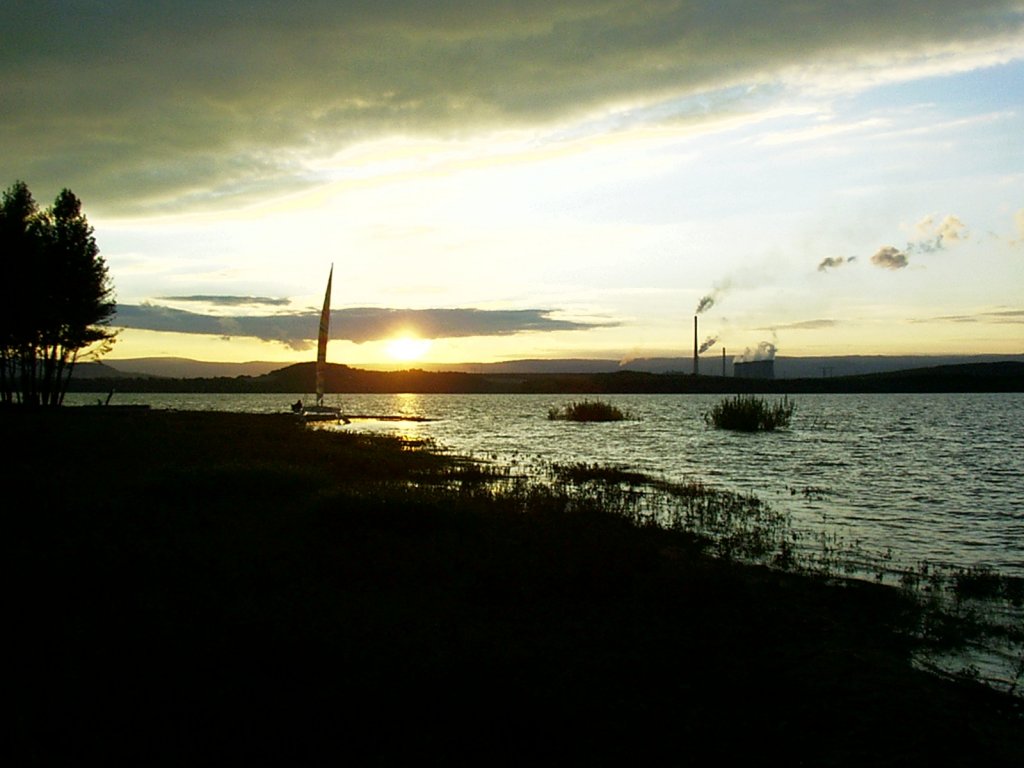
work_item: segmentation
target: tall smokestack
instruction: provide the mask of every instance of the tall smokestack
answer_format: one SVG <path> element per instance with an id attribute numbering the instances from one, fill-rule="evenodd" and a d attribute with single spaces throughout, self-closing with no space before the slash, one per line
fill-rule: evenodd
<path id="1" fill-rule="evenodd" d="M 693 367 L 693 374 L 695 377 L 699 373 L 698 338 L 698 316 L 694 315 L 694 344 Z"/>
<path id="2" fill-rule="evenodd" d="M 723 347 L 722 352 L 722 377 L 724 378 L 726 375 L 726 348 Z"/>

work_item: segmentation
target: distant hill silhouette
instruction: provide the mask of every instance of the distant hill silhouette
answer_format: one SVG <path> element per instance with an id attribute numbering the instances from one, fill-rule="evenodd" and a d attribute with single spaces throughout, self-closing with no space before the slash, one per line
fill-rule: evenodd
<path id="1" fill-rule="evenodd" d="M 331 393 L 563 393 L 594 394 L 631 393 L 748 393 L 881 392 L 925 392 L 1024 391 L 1024 362 L 1012 361 L 978 362 L 916 368 L 856 375 L 776 379 L 746 379 L 709 375 L 694 376 L 687 373 L 654 373 L 620 369 L 613 372 L 575 373 L 522 373 L 407 370 L 403 371 L 374 371 L 330 363 L 326 376 L 326 390 Z M 162 392 L 270 393 L 307 394 L 314 391 L 315 365 L 311 362 L 290 365 L 259 376 L 196 378 L 73 378 L 70 391 Z"/>
<path id="2" fill-rule="evenodd" d="M 1024 362 L 1023 355 L 976 355 L 860 356 L 856 355 L 801 357 L 774 356 L 775 377 L 781 379 L 847 376 L 972 363 L 986 363 L 1012 361 Z M 481 364 L 439 365 L 423 365 L 425 370 L 462 370 L 477 373 L 611 373 L 621 371 L 689 374 L 693 372 L 693 357 L 676 357 L 637 358 L 624 361 L 593 359 L 530 359 Z M 713 350 L 700 357 L 700 374 L 710 376 L 723 376 L 723 358 Z M 734 354 L 725 356 L 725 376 L 732 377 Z"/>
<path id="3" fill-rule="evenodd" d="M 107 359 L 100 363 L 80 363 L 76 368 L 76 377 L 81 370 L 83 376 L 95 378 L 98 374 L 89 370 L 97 367 L 105 371 L 116 371 L 115 375 L 141 377 L 154 376 L 173 378 L 209 378 L 227 376 L 258 376 L 283 367 L 281 362 L 252 361 L 242 363 L 201 361 L 177 357 L 145 357 L 147 358 Z"/>
<path id="4" fill-rule="evenodd" d="M 1016 355 L 999 355 L 859 356 L 775 357 L 775 378 L 809 378 L 847 376 L 962 364 L 1013 361 L 1024 362 L 1024 354 Z M 520 374 L 613 373 L 623 371 L 651 373 L 692 373 L 693 356 L 677 357 L 638 358 L 627 360 L 575 358 L 547 359 L 522 359 L 491 363 L 457 363 L 453 364 L 417 363 L 417 368 L 432 372 L 459 372 L 485 374 Z M 125 359 L 107 359 L 101 363 L 79 363 L 75 375 L 79 378 L 105 378 L 154 376 L 185 379 L 247 376 L 256 377 L 287 367 L 280 363 L 261 361 L 238 363 L 200 361 L 176 357 L 149 357 Z M 721 356 L 713 350 L 701 356 L 700 374 L 719 377 L 723 370 Z M 362 369 L 374 371 L 397 370 L 395 365 L 366 365 Z M 733 355 L 726 355 L 725 376 L 733 376 Z"/>

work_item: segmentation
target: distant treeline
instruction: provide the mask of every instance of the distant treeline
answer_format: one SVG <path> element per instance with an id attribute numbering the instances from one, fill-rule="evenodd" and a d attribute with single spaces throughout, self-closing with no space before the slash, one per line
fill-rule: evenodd
<path id="1" fill-rule="evenodd" d="M 790 379 L 747 379 L 622 371 L 613 373 L 521 374 L 486 374 L 455 372 L 401 371 L 370 371 L 337 364 L 329 366 L 326 379 L 328 393 L 575 394 L 703 394 L 764 393 L 773 394 L 824 393 L 971 392 L 1024 392 L 1024 362 L 965 364 L 842 377 Z M 84 392 L 183 393 L 308 393 L 314 391 L 314 363 L 300 363 L 260 376 L 173 379 L 156 377 L 72 379 L 68 391 Z"/>

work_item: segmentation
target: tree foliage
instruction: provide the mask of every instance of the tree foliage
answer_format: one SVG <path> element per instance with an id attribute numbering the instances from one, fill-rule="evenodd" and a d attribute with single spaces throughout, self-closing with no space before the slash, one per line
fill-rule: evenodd
<path id="1" fill-rule="evenodd" d="M 25 182 L 18 181 L 5 191 L 0 206 L 0 261 L 5 279 L 0 284 L 0 402 L 54 406 L 61 405 L 75 363 L 83 355 L 98 356 L 109 350 L 116 334 L 108 325 L 116 310 L 111 282 L 90 226 L 75 195 L 65 188 L 48 209 L 40 210 Z"/>

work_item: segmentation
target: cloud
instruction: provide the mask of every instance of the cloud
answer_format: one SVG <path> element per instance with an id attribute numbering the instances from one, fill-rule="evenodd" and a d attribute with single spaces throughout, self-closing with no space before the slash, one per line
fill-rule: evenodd
<path id="1" fill-rule="evenodd" d="M 770 330 L 814 330 L 834 327 L 838 323 L 832 319 L 816 319 L 814 320 L 802 321 L 789 324 L 772 326 Z M 770 329 L 760 329 L 764 331 Z"/>
<path id="2" fill-rule="evenodd" d="M 245 306 L 249 305 L 282 306 L 287 306 L 291 303 L 289 299 L 285 298 L 215 295 L 194 295 L 190 296 L 171 296 L 159 297 L 162 301 L 202 303 L 223 306 Z"/>
<path id="3" fill-rule="evenodd" d="M 881 248 L 872 256 L 870 260 L 872 264 L 878 267 L 891 270 L 895 270 L 902 269 L 908 266 L 908 261 L 907 254 L 892 246 L 886 246 Z"/>
<path id="4" fill-rule="evenodd" d="M 937 236 L 941 242 L 958 242 L 966 237 L 965 226 L 955 215 L 947 215 L 940 224 L 937 229 Z"/>
<path id="5" fill-rule="evenodd" d="M 584 323 L 551 317 L 553 310 L 530 309 L 520 310 L 486 310 L 470 308 L 416 310 L 372 308 L 352 308 L 332 311 L 332 338 L 346 338 L 357 343 L 386 337 L 413 328 L 420 337 L 433 339 L 472 336 L 502 336 L 525 332 L 543 332 L 575 330 L 614 326 L 615 322 L 597 323 Z"/>
<path id="6" fill-rule="evenodd" d="M 946 322 L 955 323 L 973 323 L 984 322 L 996 324 L 1024 324 L 1024 309 L 1016 310 L 1001 310 L 977 313 L 972 315 L 949 315 L 911 320 L 915 323 Z"/>
<path id="7" fill-rule="evenodd" d="M 956 216 L 951 214 L 946 216 L 936 224 L 934 216 L 930 215 L 925 217 L 918 223 L 916 228 L 921 238 L 907 245 L 907 252 L 921 252 L 930 253 L 941 249 L 949 245 L 954 245 L 966 239 L 968 235 L 966 225 Z"/>
<path id="8" fill-rule="evenodd" d="M 416 0 L 369 4 L 360 0 L 151 0 L 143 5 L 122 0 L 96 4 L 41 1 L 5 5 L 0 12 L 0 79 L 3 83 L 0 178 L 27 178 L 34 188 L 72 187 L 97 210 L 124 211 L 200 206 L 303 187 L 316 181 L 309 165 L 361 142 L 393 135 L 461 136 L 503 128 L 585 119 L 624 107 L 658 120 L 659 105 L 698 96 L 711 107 L 719 95 L 734 109 L 762 98 L 755 86 L 784 82 L 795 88 L 878 79 L 879 74 L 936 72 L 974 57 L 989 64 L 1013 58 L 1024 26 L 1024 12 L 1015 0 L 910 0 L 898 3 L 838 3 L 828 0 L 794 3 L 646 2 L 631 0 L 522 0 L 516 3 Z"/>
<path id="9" fill-rule="evenodd" d="M 990 318 L 995 322 L 1011 323 L 1015 324 L 1020 323 L 1024 323 L 1024 310 L 1005 310 L 983 313 L 981 317 L 986 318 Z"/>
<path id="10" fill-rule="evenodd" d="M 934 215 L 925 216 L 917 224 L 915 228 L 920 237 L 916 241 L 908 242 L 903 251 L 893 246 L 883 246 L 870 259 L 871 263 L 878 267 L 891 270 L 905 269 L 909 264 L 911 254 L 933 253 L 943 249 L 948 245 L 954 245 L 968 238 L 967 227 L 957 216 L 950 214 L 937 223 Z M 841 260 L 827 258 L 818 265 L 819 272 L 841 265 Z"/>
<path id="11" fill-rule="evenodd" d="M 933 214 L 928 214 L 921 219 L 917 224 L 915 228 L 921 237 L 929 237 L 934 227 L 934 220 L 935 218 Z"/>
<path id="12" fill-rule="evenodd" d="M 551 317 L 555 310 L 530 309 L 518 310 L 486 310 L 471 308 L 413 310 L 380 308 L 348 308 L 331 312 L 331 339 L 362 343 L 413 330 L 422 338 L 430 339 L 475 336 L 502 336 L 528 332 L 545 332 L 586 329 L 614 326 L 618 323 L 584 323 Z M 136 329 L 227 337 L 248 337 L 284 344 L 294 349 L 301 350 L 311 348 L 320 315 L 314 311 L 273 315 L 228 317 L 196 313 L 152 304 L 137 305 L 119 305 L 112 325 Z"/>
<path id="13" fill-rule="evenodd" d="M 854 262 L 857 257 L 849 257 L 845 258 L 839 257 L 825 257 L 819 264 L 817 268 L 818 271 L 825 272 L 829 269 L 839 268 L 845 264 Z"/>
<path id="14" fill-rule="evenodd" d="M 1018 210 L 1014 216 L 1014 220 L 1019 238 L 1016 243 L 1024 242 L 1024 207 L 1023 209 Z"/>
<path id="15" fill-rule="evenodd" d="M 922 319 L 913 319 L 909 321 L 916 324 L 936 322 L 963 323 L 974 323 L 978 322 L 978 317 L 967 315 L 948 315 Z"/>

